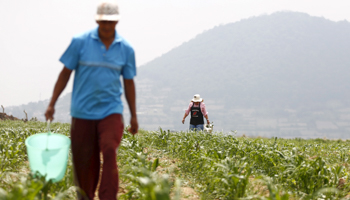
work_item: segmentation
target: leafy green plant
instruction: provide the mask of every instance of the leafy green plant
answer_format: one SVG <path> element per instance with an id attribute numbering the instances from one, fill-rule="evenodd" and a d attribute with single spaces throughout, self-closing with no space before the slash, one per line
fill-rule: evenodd
<path id="1" fill-rule="evenodd" d="M 140 133 L 134 136 L 128 133 L 126 128 L 118 153 L 118 163 L 121 181 L 125 190 L 119 198 L 124 199 L 145 199 L 149 200 L 164 199 L 181 199 L 181 186 L 180 181 L 194 188 L 203 199 L 274 199 L 278 200 L 291 199 L 340 199 L 346 196 L 350 190 L 349 171 L 350 141 L 317 139 L 304 140 L 306 139 L 256 138 L 238 137 L 221 133 L 206 134 L 201 132 L 170 132 L 169 130 L 149 131 L 140 130 Z M 41 177 L 34 177 L 30 174 L 24 142 L 26 138 L 35 133 L 46 132 L 46 123 L 31 121 L 26 123 L 19 121 L 0 121 L 0 194 L 0 199 L 71 199 L 75 197 L 75 192 L 78 188 L 74 187 L 71 159 L 69 161 L 65 178 L 60 182 L 53 184 L 47 182 Z M 69 136 L 69 124 L 52 123 L 51 130 Z M 170 159 L 175 170 L 173 175 L 159 169 L 164 165 L 164 158 Z M 262 188 L 264 192 L 258 191 Z"/>

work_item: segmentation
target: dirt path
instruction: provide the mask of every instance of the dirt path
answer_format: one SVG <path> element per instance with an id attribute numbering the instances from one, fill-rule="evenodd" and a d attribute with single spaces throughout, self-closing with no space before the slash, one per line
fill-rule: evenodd
<path id="1" fill-rule="evenodd" d="M 163 156 L 165 155 L 161 155 L 154 150 L 151 152 L 155 151 L 155 153 L 150 153 L 148 159 L 153 161 L 154 159 L 159 158 L 160 162 L 160 164 L 157 168 L 156 170 L 159 174 L 163 174 L 167 173 L 171 178 L 174 181 L 176 177 L 176 173 L 178 169 L 177 162 L 176 160 L 168 159 L 170 158 Z M 199 196 L 195 190 L 191 187 L 189 185 L 187 182 L 183 182 L 181 188 L 181 200 L 200 200 Z M 118 195 L 119 196 L 128 192 L 122 182 L 120 182 L 119 190 Z M 99 179 L 98 185 L 95 193 L 95 197 L 94 200 L 99 200 L 98 196 L 98 192 L 100 184 L 101 179 Z M 101 159 L 100 172 L 100 178 L 102 174 L 102 170 L 103 162 L 102 155 L 100 155 Z M 176 196 L 173 194 L 171 194 L 171 196 Z"/>
<path id="2" fill-rule="evenodd" d="M 194 189 L 190 187 L 181 187 L 181 196 L 180 200 L 198 200 L 200 199 L 198 195 Z"/>
<path id="3" fill-rule="evenodd" d="M 175 159 L 172 159 L 163 154 L 163 152 L 152 149 L 149 149 L 149 152 L 148 159 L 152 161 L 157 158 L 159 158 L 159 163 L 161 164 L 157 167 L 156 171 L 160 174 L 167 174 L 169 175 L 171 180 L 174 181 L 179 175 L 177 174 L 181 172 L 177 164 L 181 162 L 180 161 Z M 199 195 L 191 186 L 190 182 L 187 180 L 182 180 L 181 187 L 181 200 L 200 200 Z M 171 196 L 175 196 L 172 192 Z M 147 147 L 145 150 L 148 151 Z"/>

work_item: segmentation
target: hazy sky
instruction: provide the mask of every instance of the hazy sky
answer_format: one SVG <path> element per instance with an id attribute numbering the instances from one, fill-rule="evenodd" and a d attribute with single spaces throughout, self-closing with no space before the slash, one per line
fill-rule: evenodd
<path id="1" fill-rule="evenodd" d="M 94 16 L 98 0 L 0 0 L 0 105 L 8 106 L 28 103 L 50 98 L 57 76 L 63 66 L 58 60 L 69 44 L 73 35 L 96 27 Z M 140 66 L 191 39 L 204 31 L 219 25 L 235 22 L 249 17 L 281 11 L 295 11 L 307 13 L 313 16 L 320 16 L 335 21 L 345 20 L 350 21 L 350 0 L 344 0 L 146 0 L 119 0 L 120 10 L 122 17 L 117 27 L 118 32 L 132 44 L 136 52 L 137 65 Z M 71 91 L 73 76 L 68 85 L 63 94 Z"/>

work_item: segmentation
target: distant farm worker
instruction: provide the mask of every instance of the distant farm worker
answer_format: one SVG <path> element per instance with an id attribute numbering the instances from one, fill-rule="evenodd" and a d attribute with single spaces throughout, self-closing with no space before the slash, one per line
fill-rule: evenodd
<path id="1" fill-rule="evenodd" d="M 123 90 L 120 79 L 122 75 L 125 94 L 131 115 L 129 132 L 135 135 L 138 131 L 138 123 L 136 114 L 134 77 L 136 74 L 135 57 L 133 48 L 119 35 L 115 29 L 120 17 L 117 3 L 111 0 L 101 2 L 98 6 L 95 19 L 98 25 L 96 28 L 81 34 L 74 36 L 69 46 L 60 59 L 64 66 L 55 85 L 52 97 L 45 114 L 47 120 L 53 120 L 53 116 L 55 111 L 54 106 L 59 96 L 66 86 L 72 72 L 75 71 L 73 91 L 72 93 L 71 112 L 72 119 L 71 126 L 71 138 L 74 172 L 76 184 L 82 191 L 78 193 L 79 200 L 92 200 L 98 183 L 100 171 L 100 152 L 102 152 L 103 158 L 103 168 L 98 195 L 100 200 L 105 200 L 116 199 L 118 188 L 118 173 L 116 155 L 116 151 L 121 142 L 124 128 L 122 113 L 123 113 L 123 107 L 121 97 Z"/>
<path id="2" fill-rule="evenodd" d="M 199 131 L 204 129 L 204 118 L 202 117 L 205 117 L 207 121 L 207 124 L 210 124 L 208 116 L 208 113 L 205 106 L 204 101 L 200 96 L 199 94 L 195 94 L 193 99 L 191 101 L 186 111 L 185 112 L 182 122 L 184 125 L 185 119 L 189 114 L 191 112 L 190 126 L 189 129 L 192 130 L 197 130 Z"/>

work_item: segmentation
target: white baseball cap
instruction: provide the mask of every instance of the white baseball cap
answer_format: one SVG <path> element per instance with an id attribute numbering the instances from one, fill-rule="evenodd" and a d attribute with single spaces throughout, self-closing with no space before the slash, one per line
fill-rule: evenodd
<path id="1" fill-rule="evenodd" d="M 94 20 L 99 21 L 119 21 L 120 17 L 119 12 L 119 8 L 117 2 L 114 0 L 103 0 L 98 4 L 97 13 Z"/>
<path id="2" fill-rule="evenodd" d="M 202 101 L 202 97 L 201 99 L 199 94 L 195 94 L 193 99 L 191 100 L 194 102 L 201 102 Z"/>

